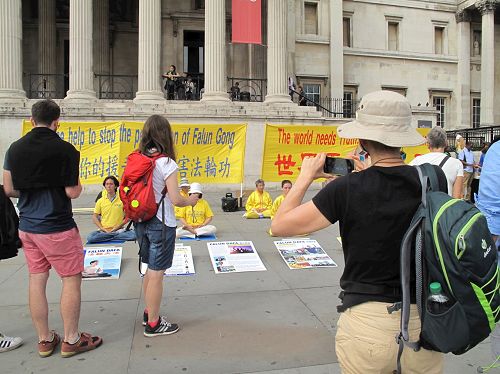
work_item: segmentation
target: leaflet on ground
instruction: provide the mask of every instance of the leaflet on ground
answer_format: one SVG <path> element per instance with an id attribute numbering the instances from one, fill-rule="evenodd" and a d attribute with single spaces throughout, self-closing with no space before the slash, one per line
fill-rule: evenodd
<path id="1" fill-rule="evenodd" d="M 84 270 L 81 277 L 86 280 L 93 279 L 93 280 L 100 279 L 118 279 L 120 275 L 122 252 L 122 247 L 106 246 L 108 247 L 90 247 L 84 247 Z"/>
<path id="2" fill-rule="evenodd" d="M 216 274 L 225 273 L 257 271 L 263 271 L 267 270 L 254 247 L 252 241 L 229 241 L 225 242 L 211 242 L 207 243 L 209 254 L 214 270 Z"/>
<path id="3" fill-rule="evenodd" d="M 186 246 L 181 243 L 176 243 L 173 257 L 172 266 L 165 271 L 164 275 L 167 276 L 194 275 L 195 271 L 192 253 L 191 246 Z M 145 274 L 148 267 L 148 265 L 142 262 L 141 267 L 141 274 Z"/>
<path id="4" fill-rule="evenodd" d="M 306 239 L 284 239 L 286 240 L 276 241 L 274 243 L 283 259 L 290 269 L 301 269 L 325 267 L 337 267 L 337 264 L 329 257 L 316 240 Z"/>

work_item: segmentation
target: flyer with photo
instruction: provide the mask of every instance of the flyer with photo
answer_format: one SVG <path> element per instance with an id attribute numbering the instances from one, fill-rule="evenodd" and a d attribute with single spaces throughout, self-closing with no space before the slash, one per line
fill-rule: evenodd
<path id="1" fill-rule="evenodd" d="M 286 240 L 276 241 L 274 243 L 283 259 L 290 269 L 301 269 L 325 267 L 337 267 L 337 265 L 321 247 L 316 240 L 306 239 L 284 239 Z"/>
<path id="2" fill-rule="evenodd" d="M 225 273 L 257 271 L 263 271 L 267 270 L 260 258 L 251 241 L 228 241 L 226 242 L 211 242 L 207 243 L 210 258 L 216 274 Z"/>
<path id="3" fill-rule="evenodd" d="M 190 246 L 186 246 L 181 243 L 175 243 L 175 249 L 172 264 L 170 268 L 165 271 L 164 275 L 167 276 L 192 275 L 196 274 L 195 273 L 194 263 L 191 248 Z M 146 263 L 141 263 L 141 273 L 144 275 L 148 267 Z"/>
<path id="4" fill-rule="evenodd" d="M 84 270 L 81 277 L 86 280 L 91 279 L 118 279 L 120 275 L 122 252 L 122 247 L 115 247 L 112 246 L 108 247 L 84 247 Z"/>

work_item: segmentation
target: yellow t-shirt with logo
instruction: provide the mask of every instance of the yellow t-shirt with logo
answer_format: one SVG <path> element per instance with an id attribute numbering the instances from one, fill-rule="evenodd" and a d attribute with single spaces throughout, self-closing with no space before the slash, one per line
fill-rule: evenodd
<path id="1" fill-rule="evenodd" d="M 209 217 L 213 217 L 213 213 L 207 201 L 201 198 L 194 207 L 188 206 L 181 208 L 181 217 L 186 221 L 188 225 L 200 225 Z"/>
<path id="2" fill-rule="evenodd" d="M 123 208 L 123 204 L 117 192 L 112 202 L 103 192 L 103 196 L 97 201 L 94 209 L 94 213 L 101 216 L 101 223 L 104 228 L 111 228 L 121 224 L 123 222 L 125 215 Z"/>
<path id="3" fill-rule="evenodd" d="M 180 207 L 174 206 L 174 210 L 176 219 L 180 219 L 182 216 L 182 209 L 184 209 L 184 207 Z M 188 193 L 187 193 L 182 190 L 180 190 L 180 195 L 184 197 L 188 197 L 189 196 Z"/>

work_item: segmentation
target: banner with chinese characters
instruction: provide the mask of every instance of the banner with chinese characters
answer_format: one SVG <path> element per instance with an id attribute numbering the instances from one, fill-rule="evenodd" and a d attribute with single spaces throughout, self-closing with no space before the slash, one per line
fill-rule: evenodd
<path id="1" fill-rule="evenodd" d="M 211 124 L 185 124 L 179 125 L 173 124 L 172 128 L 177 155 L 177 163 L 179 167 L 179 179 L 185 177 L 191 182 L 208 183 L 239 183 L 243 181 L 246 135 L 246 124 L 225 124 L 221 125 Z M 100 184 L 107 175 L 121 176 L 128 154 L 138 147 L 140 141 L 143 122 L 67 122 L 61 121 L 57 132 L 61 138 L 73 144 L 80 153 L 80 175 L 82 184 Z M 23 121 L 23 135 L 30 131 L 32 126 L 30 121 Z"/>
<path id="2" fill-rule="evenodd" d="M 358 139 L 345 139 L 337 136 L 337 126 L 308 126 L 278 125 L 266 124 L 265 139 L 262 166 L 262 178 L 266 181 L 278 182 L 284 179 L 288 179 L 295 180 L 299 174 L 302 161 L 306 156 L 313 156 L 321 152 L 325 152 L 328 156 L 335 157 L 348 157 L 356 152 L 358 145 Z M 429 152 L 426 144 L 416 147 L 404 147 L 402 150 L 402 156 L 408 164 L 416 156 Z M 430 129 L 417 129 L 424 136 Z"/>

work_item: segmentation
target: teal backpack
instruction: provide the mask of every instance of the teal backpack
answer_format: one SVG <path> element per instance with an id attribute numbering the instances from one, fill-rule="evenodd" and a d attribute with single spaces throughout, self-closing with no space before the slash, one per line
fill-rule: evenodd
<path id="1" fill-rule="evenodd" d="M 400 358 L 405 345 L 417 351 L 423 348 L 445 353 L 463 354 L 488 337 L 495 327 L 500 318 L 500 278 L 497 263 L 497 250 L 490 234 L 485 217 L 475 206 L 460 199 L 454 199 L 438 189 L 438 177 L 433 166 L 425 164 L 416 167 L 422 184 L 422 200 L 403 239 L 401 247 L 401 275 L 402 297 L 401 330 L 398 337 L 399 351 L 397 364 L 398 372 L 401 373 Z M 408 328 L 410 308 L 411 281 L 415 276 L 417 307 L 421 322 L 421 331 L 418 342 L 409 342 Z M 432 300 L 437 290 L 441 290 L 441 302 L 437 304 Z"/>

